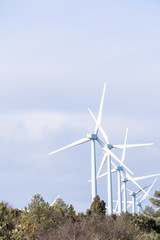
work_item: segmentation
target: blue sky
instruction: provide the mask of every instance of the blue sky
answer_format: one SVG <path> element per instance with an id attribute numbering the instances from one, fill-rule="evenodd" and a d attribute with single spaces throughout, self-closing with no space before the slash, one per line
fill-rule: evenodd
<path id="1" fill-rule="evenodd" d="M 159 92 L 160 86 L 160 34 L 159 27 L 160 17 L 159 13 L 160 7 L 159 1 L 56 1 L 26 0 L 5 1 L 1 0 L 0 5 L 0 124 L 0 178 L 1 200 L 7 201 L 15 207 L 24 208 L 34 194 L 40 193 L 46 201 L 51 202 L 60 194 L 65 201 L 74 205 L 77 211 L 84 211 L 89 207 L 91 200 L 91 193 L 90 184 L 86 181 L 90 180 L 90 144 L 88 143 L 60 153 L 54 156 L 47 156 L 49 152 L 79 139 L 94 130 L 94 123 L 86 108 L 90 107 L 97 115 L 104 83 L 105 81 L 107 86 L 104 104 L 102 124 L 112 143 L 123 143 L 126 127 L 129 127 L 128 143 L 154 142 L 154 147 L 128 150 L 126 157 L 126 164 L 132 169 L 136 176 L 160 172 L 159 158 L 160 154 L 160 110 L 159 106 L 160 98 Z M 100 179 L 98 186 L 98 193 L 106 202 L 107 196 L 106 179 Z M 97 148 L 97 165 L 99 165 L 102 156 L 98 145 Z M 159 179 L 153 191 L 159 188 Z M 121 152 L 115 152 L 120 156 Z M 147 181 L 141 184 L 146 185 Z M 116 185 L 116 175 L 114 179 Z"/>

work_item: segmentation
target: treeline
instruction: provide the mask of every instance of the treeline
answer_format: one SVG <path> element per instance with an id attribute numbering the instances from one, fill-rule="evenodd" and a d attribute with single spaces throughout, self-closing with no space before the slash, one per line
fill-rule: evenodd
<path id="1" fill-rule="evenodd" d="M 152 207 L 146 207 L 144 214 L 132 216 L 130 213 L 124 213 L 119 216 L 114 215 L 110 216 L 106 216 L 106 212 L 105 202 L 100 200 L 99 195 L 95 198 L 90 208 L 85 213 L 76 213 L 72 205 L 68 205 L 60 198 L 57 199 L 55 203 L 51 207 L 40 195 L 36 195 L 31 199 L 31 203 L 23 210 L 15 209 L 9 206 L 9 204 L 2 202 L 0 204 L 0 240 L 74 240 L 156 240 L 160 239 L 160 192 L 155 192 L 155 198 L 151 198 Z"/>

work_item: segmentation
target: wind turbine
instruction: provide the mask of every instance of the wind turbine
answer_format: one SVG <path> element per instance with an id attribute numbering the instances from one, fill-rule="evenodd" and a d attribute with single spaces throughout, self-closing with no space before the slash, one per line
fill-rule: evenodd
<path id="1" fill-rule="evenodd" d="M 146 198 L 147 197 L 147 193 L 148 195 L 149 193 L 157 180 L 157 179 L 156 177 L 150 187 L 146 193 L 145 195 L 144 193 L 144 195 L 140 201 L 136 202 L 136 204 L 138 208 L 138 215 L 143 212 L 142 203 Z"/>
<path id="2" fill-rule="evenodd" d="M 101 126 L 99 124 L 99 130 L 104 138 L 106 142 L 105 146 L 109 149 L 111 150 L 113 148 L 121 149 L 126 148 L 131 148 L 135 147 L 148 146 L 153 145 L 153 143 L 137 144 L 122 144 L 116 145 L 118 144 L 114 145 L 116 144 L 113 145 L 110 143 L 107 135 Z M 98 118 L 97 120 L 94 115 L 90 109 L 89 107 L 88 110 L 90 113 L 96 124 L 98 122 Z M 128 132 L 127 133 L 128 135 Z"/>
<path id="3" fill-rule="evenodd" d="M 122 201 L 124 205 L 123 211 L 125 212 L 127 211 L 127 207 L 128 209 L 131 205 L 131 204 L 127 206 L 128 201 L 127 200 L 127 191 L 126 184 L 128 181 L 132 181 L 126 177 L 124 178 L 123 176 L 122 181 L 123 183 L 124 181 L 124 185 L 121 188 L 121 193 L 124 192 L 124 200 Z M 160 176 L 160 174 L 155 174 L 151 175 L 138 177 L 131 178 L 135 181 L 139 181 L 144 179 L 151 178 L 156 176 Z M 118 207 L 119 203 L 120 202 L 116 201 L 116 205 L 114 211 L 117 212 L 117 207 Z M 149 191 L 145 192 L 144 197 L 145 195 L 145 199 L 148 195 L 149 197 L 149 192 L 147 192 Z M 144 193 L 144 188 L 140 188 L 142 192 L 143 191 Z M 111 171 L 115 172 L 116 170 L 116 168 Z M 120 214 L 120 212 L 118 208 L 118 213 Z M 141 202 L 137 203 L 140 204 L 140 203 Z M 100 175 L 99 177 L 101 177 Z"/>
<path id="4" fill-rule="evenodd" d="M 129 191 L 132 198 L 132 212 L 133 216 L 135 214 L 135 210 L 136 198 L 137 194 L 138 194 L 142 191 L 141 189 L 136 192 L 132 191 L 129 189 L 127 189 L 128 193 Z M 141 204 L 144 199 L 148 196 L 149 196 L 149 193 L 151 189 L 157 180 L 157 178 L 156 178 L 151 185 L 148 185 L 143 188 L 144 189 L 148 188 L 149 187 L 150 187 L 143 197 L 137 204 L 138 208 L 138 212 L 140 213 L 140 206 L 142 210 L 142 208 Z M 127 206 L 130 207 L 130 206 L 131 205 Z"/>
<path id="5" fill-rule="evenodd" d="M 120 187 L 122 188 L 121 189 L 121 195 L 123 191 L 124 197 L 123 196 L 124 202 L 123 200 L 124 206 L 123 211 L 126 212 L 128 207 L 127 206 L 128 201 L 127 200 L 127 192 L 126 183 L 130 181 L 132 181 L 132 183 L 133 183 L 145 193 L 144 196 L 146 196 L 145 199 L 148 195 L 148 192 L 144 192 L 144 190 L 145 189 L 141 188 L 141 186 L 136 182 L 142 180 L 149 178 L 155 177 L 156 176 L 160 176 L 160 174 L 154 174 L 145 176 L 137 177 L 131 177 L 128 173 L 124 175 L 123 176 L 124 173 L 122 169 L 122 173 L 123 177 L 121 179 L 123 183 L 123 187 L 119 186 L 118 188 L 120 189 Z M 123 205 L 120 202 L 120 197 L 118 197 L 118 200 L 116 204 L 115 211 L 117 211 L 117 206 L 118 208 L 118 212 L 119 214 L 121 213 L 120 209 L 121 209 L 119 206 Z M 114 169 L 112 169 L 112 173 L 116 172 L 120 166 L 116 166 L 115 164 Z M 109 174 L 107 173 L 109 172 L 107 172 L 103 173 L 104 174 L 98 176 L 97 179 L 102 177 Z M 119 191 L 118 189 L 118 194 L 120 195 Z M 113 163 L 112 161 L 112 165 L 114 165 Z M 123 157 L 123 154 L 122 155 Z"/>
<path id="6" fill-rule="evenodd" d="M 98 137 L 98 132 L 100 127 L 102 115 L 103 106 L 105 91 L 106 87 L 106 83 L 105 82 L 102 96 L 99 110 L 98 117 L 96 121 L 96 124 L 94 133 L 90 134 L 89 135 L 88 133 L 86 138 L 83 138 L 73 143 L 59 149 L 48 154 L 49 155 L 51 155 L 61 151 L 75 146 L 78 145 L 91 141 L 91 172 L 92 190 L 92 202 L 97 193 L 97 187 L 96 170 L 96 158 L 95 141 L 96 141 L 102 146 L 107 147 L 106 152 L 107 150 L 107 154 L 111 155 L 114 159 L 120 163 L 121 162 L 119 158 L 114 154 L 110 151 L 110 150 Z M 132 172 L 125 166 L 126 165 L 122 163 L 123 167 L 129 171 L 131 174 Z"/>
<path id="7" fill-rule="evenodd" d="M 117 203 L 118 209 L 118 213 L 121 214 L 122 212 L 122 190 L 124 194 L 124 212 L 128 211 L 127 210 L 127 197 L 126 184 L 129 180 L 130 181 L 140 189 L 146 194 L 146 193 L 143 188 L 139 185 L 135 179 L 136 178 L 131 177 L 131 175 L 126 172 L 123 167 L 124 166 L 116 166 L 111 160 L 111 163 L 114 167 L 111 172 L 113 173 L 116 172 L 118 173 L 118 199 Z M 108 173 L 108 172 L 105 173 L 97 177 L 98 178 L 102 177 L 109 174 Z M 123 186 L 121 188 L 121 182 L 123 182 Z M 146 179 L 146 176 L 145 177 Z"/>
<path id="8" fill-rule="evenodd" d="M 113 211 L 115 212 L 113 213 L 119 214 L 119 212 L 117 210 L 118 204 L 118 200 L 113 200 L 114 203 L 116 203 L 115 207 Z M 128 206 L 129 208 L 132 204 L 132 201 L 127 201 Z M 137 199 L 137 200 L 141 198 L 142 196 L 141 194 Z M 124 213 L 124 209 L 123 207 L 123 211 Z M 124 203 L 124 201 L 121 202 Z"/>
<path id="9" fill-rule="evenodd" d="M 126 148 L 128 148 L 144 146 L 152 145 L 152 143 L 142 144 L 126 144 L 128 132 L 128 127 L 126 133 L 125 141 L 123 145 L 114 145 L 110 144 L 109 140 L 107 135 L 101 126 L 99 126 L 99 129 L 106 142 L 106 144 L 103 144 L 99 142 L 103 149 L 106 153 L 103 158 L 99 169 L 98 172 L 97 177 L 98 177 L 104 164 L 107 158 L 107 166 L 108 172 L 107 170 L 108 180 L 108 210 L 109 214 L 112 214 L 113 212 L 112 190 L 112 174 L 111 176 L 112 171 L 111 167 L 111 163 L 114 164 L 111 161 L 111 156 L 113 156 L 113 154 L 111 151 L 112 147 L 113 148 L 123 149 L 122 157 L 123 161 L 120 162 L 120 166 L 117 166 L 116 172 L 117 170 L 118 174 L 118 189 L 119 209 L 119 213 L 123 212 L 122 211 L 122 207 L 121 186 L 121 173 L 123 170 L 122 164 L 124 166 L 123 162 L 125 157 L 125 152 Z M 97 124 L 97 120 L 94 115 L 90 109 L 88 109 L 92 117 Z M 127 198 L 126 191 L 125 189 L 124 194 L 125 194 L 125 200 L 126 198 Z M 126 185 L 126 182 L 124 177 L 123 183 L 124 181 L 124 185 Z M 128 168 L 127 169 L 128 171 L 133 174 Z M 127 205 L 126 200 L 125 201 L 125 206 Z M 131 180 L 130 176 L 128 175 L 131 181 L 134 179 Z M 114 154 L 114 159 L 116 159 Z M 126 207 L 125 208 L 125 212 L 126 211 Z M 135 182 L 134 182 L 135 184 L 137 183 Z"/>
<path id="10" fill-rule="evenodd" d="M 132 191 L 129 189 L 126 190 L 129 192 L 130 192 L 130 196 L 132 197 L 132 204 L 131 202 L 132 208 L 132 213 L 134 216 L 135 212 L 135 208 L 136 198 L 137 194 L 141 192 L 141 190 L 139 190 L 136 192 Z M 142 189 L 144 189 L 148 187 L 147 185 L 145 188 Z M 130 206 L 129 204 L 128 209 Z"/>
<path id="11" fill-rule="evenodd" d="M 51 155 L 66 149 L 82 144 L 90 141 L 91 143 L 91 170 L 92 188 L 92 202 L 97 193 L 97 188 L 96 171 L 96 156 L 95 141 L 100 141 L 98 137 L 98 133 L 99 127 L 101 123 L 102 114 L 104 98 L 106 86 L 106 84 L 105 82 L 103 92 L 100 105 L 98 116 L 94 132 L 95 133 L 89 134 L 86 135 L 88 136 L 66 146 L 59 149 L 48 154 L 49 155 Z"/>
<path id="12" fill-rule="evenodd" d="M 119 182 L 118 180 L 119 189 L 122 189 L 121 188 L 121 170 L 122 172 L 124 168 L 125 169 L 131 173 L 132 174 L 133 174 L 131 170 L 114 154 L 113 153 L 111 150 L 113 147 L 112 148 L 110 144 L 104 144 L 99 138 L 98 141 L 102 148 L 105 153 L 102 160 L 97 176 L 100 172 L 107 158 L 108 172 L 107 171 L 108 179 L 108 213 L 109 215 L 113 214 L 113 205 L 112 188 L 112 173 L 111 164 L 115 166 L 115 164 L 111 161 L 111 157 L 112 157 L 121 165 L 117 167 L 116 171 L 118 171 Z M 135 184 L 137 184 L 131 177 L 129 174 L 128 177 L 132 180 L 130 181 L 134 181 Z M 119 194 L 121 194 L 120 191 L 121 190 L 119 190 Z M 121 203 L 121 198 L 119 198 L 120 200 Z M 120 145 L 123 146 L 124 148 L 124 145 Z M 127 171 L 126 174 L 128 174 Z M 139 184 L 138 187 L 140 187 Z"/>

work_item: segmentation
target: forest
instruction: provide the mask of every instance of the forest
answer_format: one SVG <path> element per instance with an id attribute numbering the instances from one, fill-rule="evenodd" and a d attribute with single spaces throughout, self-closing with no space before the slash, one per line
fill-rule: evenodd
<path id="1" fill-rule="evenodd" d="M 42 196 L 38 194 L 33 197 L 28 205 L 24 210 L 16 209 L 10 206 L 9 203 L 1 202 L 0 205 L 0 240 L 156 240 L 160 239 L 160 191 L 156 191 L 153 198 L 150 199 L 152 206 L 146 206 L 145 209 L 141 215 L 133 215 L 127 212 L 120 215 L 112 215 L 110 216 L 106 215 L 106 205 L 104 201 L 99 199 L 99 195 L 95 197 L 93 202 L 90 207 L 85 213 L 76 213 L 73 206 L 67 204 L 59 197 L 52 206 L 44 200 Z"/>

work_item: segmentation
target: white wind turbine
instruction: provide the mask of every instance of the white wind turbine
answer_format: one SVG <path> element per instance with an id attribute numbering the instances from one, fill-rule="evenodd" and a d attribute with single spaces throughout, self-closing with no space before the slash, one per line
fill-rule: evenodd
<path id="1" fill-rule="evenodd" d="M 132 204 L 132 213 L 134 216 L 135 212 L 135 208 L 136 200 L 137 193 L 138 195 L 141 191 L 141 189 L 135 192 L 130 190 L 130 189 L 127 188 L 127 190 L 130 194 L 130 195 L 132 198 L 132 202 L 129 206 L 128 204 L 128 209 Z M 147 186 L 143 188 L 144 189 L 150 186 L 150 185 Z"/>
<path id="2" fill-rule="evenodd" d="M 105 92 L 106 87 L 106 83 L 105 82 L 103 92 L 101 100 L 101 102 L 100 106 L 96 125 L 94 133 L 90 134 L 89 135 L 88 133 L 86 138 L 83 138 L 75 142 L 57 150 L 50 153 L 47 155 L 51 155 L 61 151 L 78 145 L 91 141 L 91 170 L 92 188 L 92 202 L 97 193 L 97 188 L 96 171 L 96 154 L 95 145 L 95 141 L 99 141 L 98 134 L 99 127 L 101 122 L 102 114 L 103 105 Z"/>
<path id="3" fill-rule="evenodd" d="M 144 195 L 141 199 L 140 201 L 136 202 L 136 204 L 138 208 L 138 214 L 142 213 L 143 212 L 142 203 L 146 198 L 147 197 L 147 193 L 148 195 L 149 193 L 157 180 L 157 178 L 155 178 L 152 184 L 146 193 L 145 195 L 144 193 Z"/>
<path id="4" fill-rule="evenodd" d="M 112 153 L 110 149 L 108 143 L 107 145 L 105 144 L 99 139 L 98 143 L 99 142 L 104 152 L 104 155 L 98 172 L 97 177 L 98 178 L 99 178 L 105 175 L 108 175 L 108 213 L 109 215 L 113 214 L 113 208 L 112 189 L 112 173 L 117 171 L 118 173 L 118 190 L 119 208 L 119 213 L 123 212 L 122 211 L 122 206 L 121 187 L 121 172 L 123 172 L 128 178 L 130 180 L 141 189 L 144 191 L 136 181 L 125 171 L 124 170 L 124 169 L 128 170 L 131 174 L 133 174 L 131 170 L 122 162 L 124 162 L 125 154 L 125 149 L 127 145 L 126 144 L 126 139 L 124 145 L 120 145 L 124 147 L 121 161 L 119 159 L 116 155 Z M 108 165 L 108 169 L 107 173 L 105 173 L 99 176 L 99 174 L 107 158 L 108 162 L 107 160 Z M 117 166 L 111 160 L 111 156 L 121 165 Z M 111 167 L 111 163 L 114 167 L 113 171 L 111 168 Z M 135 147 L 135 146 L 136 145 L 132 146 Z M 141 145 L 142 147 L 142 144 Z"/>
<path id="5" fill-rule="evenodd" d="M 130 205 L 127 206 L 128 201 L 127 200 L 127 191 L 126 184 L 128 181 L 132 181 L 130 179 L 125 176 L 125 177 L 122 178 L 122 182 L 124 182 L 124 184 L 121 189 L 121 194 L 123 191 L 124 195 L 124 202 L 123 200 L 124 206 L 123 211 L 126 212 L 128 207 L 130 207 Z M 131 178 L 135 181 L 138 181 L 143 180 L 149 178 L 155 177 L 156 176 L 160 176 L 160 174 L 155 174 L 151 175 L 138 177 L 135 177 Z M 117 206 L 118 208 L 119 203 L 120 202 L 116 201 L 116 205 L 114 210 L 117 211 Z M 143 195 L 146 196 L 145 198 L 147 197 L 149 193 L 147 192 Z M 144 193 L 144 188 L 140 188 L 142 192 L 143 191 Z M 117 171 L 116 170 L 116 168 L 111 171 L 113 172 Z M 118 209 L 118 213 L 120 213 L 119 211 L 119 207 Z M 100 175 L 99 177 L 101 177 Z M 104 177 L 104 174 L 103 175 Z"/>
<path id="6" fill-rule="evenodd" d="M 97 120 L 96 121 L 96 125 L 94 133 L 90 134 L 87 134 L 87 137 L 79 140 L 75 142 L 57 150 L 50 153 L 47 155 L 51 155 L 74 146 L 78 145 L 91 141 L 91 172 L 92 190 L 92 202 L 97 193 L 97 188 L 96 169 L 96 156 L 95 145 L 95 141 L 97 141 L 100 145 L 105 147 L 107 152 L 107 154 L 108 154 L 114 158 L 114 159 L 120 163 L 121 163 L 120 159 L 113 154 L 110 150 L 110 146 L 105 145 L 98 137 L 98 133 L 100 126 L 101 122 L 103 105 L 105 92 L 106 87 L 106 83 L 105 82 L 102 97 Z M 126 165 L 122 163 L 122 166 L 130 172 L 133 173 L 125 166 Z"/>
<path id="7" fill-rule="evenodd" d="M 99 169 L 98 171 L 97 178 L 98 178 L 102 168 L 107 158 L 108 172 L 102 176 L 107 175 L 108 175 L 108 212 L 109 214 L 113 214 L 113 207 L 112 188 L 112 174 L 111 163 L 114 164 L 111 161 L 111 156 L 113 156 L 113 154 L 111 151 L 112 147 L 113 148 L 123 149 L 122 159 L 120 163 L 120 166 L 118 166 L 116 171 L 118 172 L 118 186 L 119 212 L 120 214 L 122 211 L 122 203 L 121 198 L 122 200 L 121 193 L 121 173 L 123 170 L 124 163 L 123 163 L 125 156 L 125 149 L 128 148 L 136 147 L 153 145 L 153 143 L 141 144 L 126 144 L 128 132 L 128 127 L 127 130 L 124 144 L 122 145 L 114 145 L 110 144 L 109 140 L 106 133 L 105 133 L 103 129 L 99 124 L 99 129 L 106 142 L 106 144 L 104 144 L 101 142 L 99 142 L 103 149 L 106 153 L 103 158 Z M 97 124 L 97 120 L 94 115 L 90 109 L 88 109 L 92 117 Z M 137 183 L 131 178 L 132 177 L 125 172 L 123 173 L 128 176 L 129 179 L 137 185 Z M 125 195 L 125 199 L 127 198 L 126 191 L 127 190 L 124 191 Z M 115 156 L 114 154 L 114 159 L 116 160 L 120 160 Z M 129 169 L 125 167 L 129 172 L 133 174 Z M 124 185 L 126 185 L 126 182 L 124 177 Z M 141 189 L 142 189 L 139 185 L 138 187 Z M 125 200 L 125 205 L 127 204 Z"/>
<path id="8" fill-rule="evenodd" d="M 123 191 L 124 197 L 123 196 L 124 202 L 124 207 L 123 211 L 126 212 L 127 210 L 127 194 L 126 183 L 129 181 L 131 181 L 146 194 L 144 195 L 147 196 L 148 196 L 148 193 L 145 193 L 144 190 L 144 189 L 140 187 L 140 185 L 136 182 L 138 181 L 157 176 L 160 176 L 160 174 L 154 174 L 145 176 L 137 177 L 132 177 L 127 173 L 123 170 L 122 166 L 116 166 L 112 171 L 112 173 L 118 171 L 118 200 L 115 211 L 118 205 L 118 212 L 120 215 L 122 208 L 122 197 L 121 195 Z M 122 153 L 121 163 L 122 162 L 124 162 L 125 158 L 126 150 L 125 146 Z M 128 132 L 128 128 L 127 128 L 125 140 L 124 145 L 126 146 Z M 103 174 L 98 176 L 97 178 L 99 178 L 103 176 L 107 175 L 107 172 Z M 121 180 L 123 183 L 122 189 L 121 187 L 121 183 L 119 183 Z M 122 176 L 120 175 L 121 173 L 122 175 Z"/>
<path id="9" fill-rule="evenodd" d="M 119 214 L 118 210 L 117 212 L 118 201 L 117 200 L 113 200 L 114 203 L 116 203 L 115 208 L 113 210 L 115 214 Z M 128 201 L 127 199 L 128 208 L 129 207 L 132 205 L 132 201 Z M 137 200 L 141 198 L 142 196 L 141 194 L 137 199 Z M 121 202 L 124 203 L 124 201 Z M 123 211 L 124 213 L 124 208 Z"/>
<path id="10" fill-rule="evenodd" d="M 131 181 L 133 183 L 140 189 L 145 193 L 146 193 L 142 187 L 136 182 L 135 178 L 131 177 L 126 171 L 125 172 L 122 165 L 118 166 L 116 166 L 111 160 L 111 163 L 114 167 L 111 172 L 113 173 L 116 172 L 118 173 L 118 199 L 115 210 L 115 212 L 118 206 L 118 214 L 121 214 L 122 212 L 122 191 L 124 194 L 124 212 L 128 211 L 127 210 L 127 198 L 126 185 L 127 181 Z M 97 178 L 100 178 L 106 175 L 108 175 L 108 172 L 107 172 L 103 174 L 98 176 Z M 123 186 L 121 188 L 121 182 L 123 182 Z M 123 154 L 122 156 L 124 156 Z"/>
<path id="11" fill-rule="evenodd" d="M 159 176 L 160 176 L 160 174 L 154 174 L 145 176 L 137 177 L 132 177 L 127 173 L 124 171 L 122 166 L 117 166 L 112 162 L 111 162 L 114 167 L 114 169 L 112 169 L 112 174 L 118 171 L 118 200 L 116 204 L 116 206 L 114 210 L 117 211 L 117 206 L 119 215 L 122 211 L 121 212 L 122 206 L 122 197 L 121 195 L 123 191 L 123 202 L 124 206 L 123 211 L 126 212 L 127 210 L 127 202 L 128 204 L 127 197 L 127 192 L 126 183 L 130 181 L 145 193 L 146 198 L 148 195 L 149 194 L 143 191 L 145 190 L 136 182 L 138 181 L 154 177 Z M 125 147 L 123 150 L 121 161 L 124 162 L 125 158 Z M 109 174 L 106 172 L 101 175 L 97 176 L 97 179 Z M 120 181 L 124 182 L 122 188 L 121 185 Z M 125 141 L 126 143 L 126 139 L 125 137 Z M 122 176 L 120 175 L 121 173 L 122 175 Z"/>
<path id="12" fill-rule="evenodd" d="M 139 190 L 135 192 L 130 190 L 131 189 L 127 189 L 128 193 L 129 191 L 132 198 L 132 203 L 128 205 L 128 209 L 132 204 L 132 214 L 134 215 L 136 211 L 135 210 L 135 205 L 139 206 L 138 207 L 138 214 L 140 214 L 140 213 L 143 209 L 141 203 L 142 205 L 142 203 L 145 199 L 148 195 L 149 197 L 149 193 L 153 186 L 157 180 L 157 178 L 155 179 L 154 180 L 152 184 L 145 187 L 142 189 L 145 189 L 149 187 L 148 191 L 146 192 L 140 201 L 136 203 L 136 196 L 143 190 Z"/>
<path id="13" fill-rule="evenodd" d="M 128 211 L 127 210 L 127 198 L 126 183 L 129 181 L 131 181 L 140 188 L 140 190 L 144 192 L 144 193 L 148 195 L 144 190 L 137 182 L 138 180 L 146 178 L 151 176 L 142 177 L 138 178 L 131 177 L 127 172 L 122 169 L 120 169 L 119 174 L 120 176 L 118 180 L 120 183 L 122 180 L 123 184 L 122 191 L 121 190 L 121 185 L 119 182 L 118 189 L 118 212 L 121 213 L 122 211 L 122 192 L 123 190 L 124 198 L 124 212 Z M 127 127 L 126 134 L 124 143 L 124 147 L 123 149 L 121 161 L 124 162 L 126 153 L 127 143 L 128 129 Z M 143 146 L 143 145 L 144 144 L 137 145 L 139 144 L 136 144 L 132 147 Z M 122 179 L 121 177 L 120 173 L 121 175 L 122 173 Z M 147 146 L 146 143 L 144 146 Z"/>

